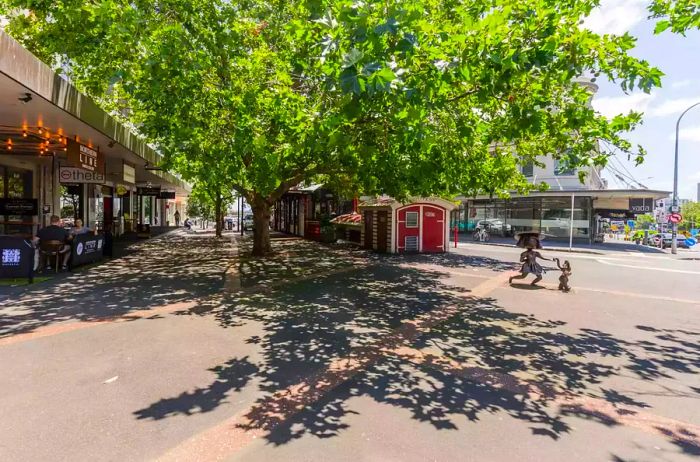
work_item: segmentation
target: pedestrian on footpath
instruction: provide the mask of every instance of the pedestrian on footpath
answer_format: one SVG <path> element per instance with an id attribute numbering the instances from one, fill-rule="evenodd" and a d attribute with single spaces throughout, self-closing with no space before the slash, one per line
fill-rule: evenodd
<path id="1" fill-rule="evenodd" d="M 176 210 L 174 214 L 174 216 L 176 227 L 179 227 L 180 225 L 180 214 L 178 210 Z"/>
<path id="2" fill-rule="evenodd" d="M 533 274 L 537 277 L 530 283 L 534 287 L 538 282 L 542 280 L 542 276 L 545 271 L 542 266 L 537 263 L 537 258 L 544 260 L 551 261 L 551 259 L 546 258 L 534 249 L 542 249 L 538 233 L 523 233 L 518 235 L 519 239 L 517 246 L 528 249 L 520 255 L 520 260 L 523 264 L 520 271 L 521 275 L 509 277 L 509 285 L 515 279 L 525 279 L 529 274 Z"/>

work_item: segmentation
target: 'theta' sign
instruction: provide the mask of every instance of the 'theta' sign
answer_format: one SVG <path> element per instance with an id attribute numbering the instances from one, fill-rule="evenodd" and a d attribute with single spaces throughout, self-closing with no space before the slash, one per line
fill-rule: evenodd
<path id="1" fill-rule="evenodd" d="M 80 183 L 101 184 L 105 184 L 105 175 L 100 172 L 94 172 L 74 167 L 59 167 L 59 181 L 62 183 Z"/>

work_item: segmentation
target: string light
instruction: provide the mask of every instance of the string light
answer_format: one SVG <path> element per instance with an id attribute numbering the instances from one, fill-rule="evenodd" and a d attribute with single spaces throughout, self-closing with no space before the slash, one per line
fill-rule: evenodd
<path id="1" fill-rule="evenodd" d="M 22 136 L 26 138 L 28 135 L 26 130 L 23 130 Z"/>

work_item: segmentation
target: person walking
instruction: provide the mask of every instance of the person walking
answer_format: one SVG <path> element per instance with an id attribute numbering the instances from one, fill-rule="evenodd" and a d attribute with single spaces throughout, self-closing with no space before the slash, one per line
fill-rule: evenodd
<path id="1" fill-rule="evenodd" d="M 174 214 L 175 221 L 176 227 L 179 227 L 180 225 L 180 214 L 178 210 L 176 210 Z"/>

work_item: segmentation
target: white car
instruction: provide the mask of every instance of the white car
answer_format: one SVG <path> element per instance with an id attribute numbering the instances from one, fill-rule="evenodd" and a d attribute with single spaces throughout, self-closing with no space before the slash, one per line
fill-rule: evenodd
<path id="1" fill-rule="evenodd" d="M 666 247 L 670 248 L 672 241 L 672 233 L 663 233 L 663 244 L 666 249 Z M 686 238 L 684 235 L 678 234 L 676 238 L 677 247 L 687 248 L 688 247 L 685 243 Z M 658 247 L 661 236 L 660 234 L 656 234 L 651 238 L 654 245 Z"/>
<path id="2" fill-rule="evenodd" d="M 475 228 L 476 230 L 483 229 L 489 233 L 493 233 L 504 236 L 508 236 L 512 235 L 512 228 L 510 224 L 506 224 L 503 220 L 499 219 L 485 219 L 477 222 Z"/>

